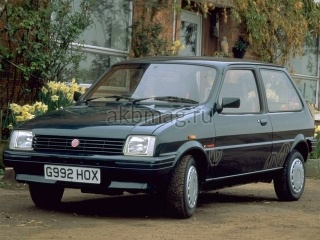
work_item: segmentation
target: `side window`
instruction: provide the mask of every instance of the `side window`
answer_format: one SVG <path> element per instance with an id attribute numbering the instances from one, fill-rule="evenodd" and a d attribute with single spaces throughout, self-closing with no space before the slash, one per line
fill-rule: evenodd
<path id="1" fill-rule="evenodd" d="M 219 97 L 219 104 L 222 105 L 222 99 L 226 97 L 240 98 L 240 108 L 224 108 L 222 113 L 255 113 L 260 112 L 260 105 L 259 96 L 255 79 L 254 73 L 250 70 L 228 70 L 225 76 L 222 87 Z"/>
<path id="2" fill-rule="evenodd" d="M 264 87 L 266 92 L 268 108 L 270 112 L 296 111 L 302 110 L 302 104 L 301 100 L 290 79 L 284 72 L 273 70 L 268 70 L 264 69 L 260 71 L 262 76 Z"/>

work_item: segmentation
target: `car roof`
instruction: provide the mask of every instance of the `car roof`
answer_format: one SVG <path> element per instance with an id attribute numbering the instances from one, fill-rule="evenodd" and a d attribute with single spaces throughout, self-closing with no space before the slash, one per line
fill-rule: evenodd
<path id="1" fill-rule="evenodd" d="M 194 63 L 203 64 L 224 66 L 231 65 L 241 65 L 245 64 L 254 65 L 258 65 L 274 67 L 280 68 L 284 68 L 285 67 L 279 65 L 270 63 L 252 60 L 240 59 L 236 58 L 232 58 L 210 57 L 196 57 L 169 56 L 163 56 L 159 57 L 144 57 L 134 58 L 122 61 L 114 65 L 122 64 L 139 63 L 161 63 L 159 62 L 166 63 Z"/>

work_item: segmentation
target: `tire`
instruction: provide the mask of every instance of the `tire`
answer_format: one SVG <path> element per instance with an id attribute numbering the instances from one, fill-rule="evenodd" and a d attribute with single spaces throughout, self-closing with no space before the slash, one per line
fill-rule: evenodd
<path id="1" fill-rule="evenodd" d="M 284 165 L 282 172 L 274 178 L 274 188 L 277 196 L 279 200 L 286 201 L 295 201 L 299 199 L 302 195 L 304 190 L 305 184 L 305 163 L 303 158 L 301 154 L 297 151 L 293 151 L 288 157 Z"/>
<path id="2" fill-rule="evenodd" d="M 171 177 L 169 182 L 166 199 L 168 213 L 172 216 L 178 218 L 188 218 L 192 216 L 195 211 L 197 203 L 198 197 L 199 188 L 198 179 L 198 174 L 195 159 L 190 155 L 185 155 L 181 160 L 174 169 Z"/>
<path id="3" fill-rule="evenodd" d="M 29 190 L 32 200 L 37 207 L 44 208 L 55 208 L 59 206 L 64 192 L 64 188 L 59 186 L 46 184 L 38 184 L 32 183 L 34 184 L 29 184 Z"/>

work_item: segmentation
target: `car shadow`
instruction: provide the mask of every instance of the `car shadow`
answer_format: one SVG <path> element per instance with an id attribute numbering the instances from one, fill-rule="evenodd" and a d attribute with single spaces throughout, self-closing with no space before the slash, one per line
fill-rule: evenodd
<path id="1" fill-rule="evenodd" d="M 68 213 L 78 215 L 96 217 L 108 217 L 143 218 L 167 218 L 171 215 L 166 210 L 164 198 L 155 194 L 138 194 L 134 195 L 130 194 L 126 194 L 121 196 L 87 195 L 81 197 L 81 192 L 79 197 L 68 197 L 64 199 L 59 207 L 55 211 L 63 213 Z M 217 207 L 218 204 L 227 203 L 238 204 L 262 202 L 270 202 L 277 201 L 277 198 L 266 197 L 245 193 L 241 194 L 237 193 L 236 194 L 219 192 L 205 192 L 200 194 L 199 196 L 197 209 L 212 207 Z"/>
<path id="2" fill-rule="evenodd" d="M 266 202 L 275 202 L 279 200 L 275 197 L 270 197 L 260 196 L 257 194 L 251 194 L 245 193 L 241 194 L 227 193 L 222 193 L 218 191 L 214 192 L 205 192 L 200 195 L 198 202 L 198 207 L 202 205 L 206 205 L 220 203 L 237 203 L 241 204 L 245 203 Z"/>
<path id="3" fill-rule="evenodd" d="M 106 196 L 94 198 L 79 200 L 72 200 L 63 201 L 62 203 L 56 211 L 81 215 L 99 217 L 142 217 L 165 217 L 166 215 L 164 201 L 160 200 L 159 196 L 154 195 L 140 194 L 135 195 L 111 196 Z"/>

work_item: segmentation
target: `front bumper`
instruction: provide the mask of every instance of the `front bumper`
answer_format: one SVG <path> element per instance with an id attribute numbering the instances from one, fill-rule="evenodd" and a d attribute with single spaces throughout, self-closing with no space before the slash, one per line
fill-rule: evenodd
<path id="1" fill-rule="evenodd" d="M 155 191 L 165 186 L 175 161 L 176 155 L 172 154 L 163 156 L 155 157 L 118 156 L 89 155 L 72 155 L 52 153 L 42 153 L 22 151 L 16 151 L 6 150 L 3 154 L 4 163 L 6 167 L 13 167 L 16 174 L 16 181 L 24 183 L 42 183 L 63 185 L 65 187 L 81 189 L 86 192 L 106 192 L 114 190 L 133 191 L 146 192 L 151 191 Z M 75 167 L 80 167 L 99 168 L 101 172 L 101 184 L 80 183 L 51 180 L 44 177 L 44 164 Z"/>

